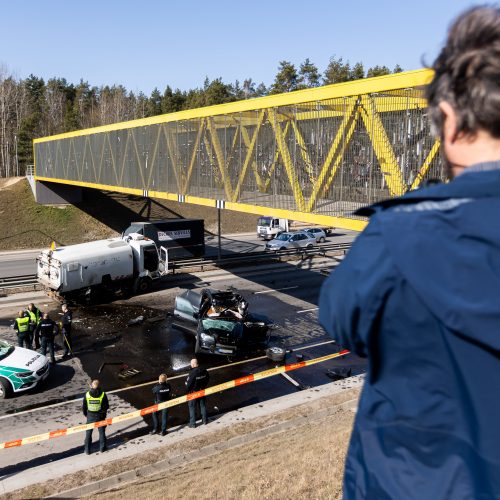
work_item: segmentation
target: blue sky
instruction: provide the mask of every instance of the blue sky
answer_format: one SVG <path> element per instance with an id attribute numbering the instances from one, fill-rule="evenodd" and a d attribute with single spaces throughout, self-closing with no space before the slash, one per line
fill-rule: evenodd
<path id="1" fill-rule="evenodd" d="M 466 7 L 484 3 L 468 0 L 421 0 L 414 2 L 399 0 L 285 0 L 204 0 L 161 1 L 157 0 L 83 0 L 79 2 L 68 0 L 0 0 L 3 21 L 0 33 L 0 62 L 21 79 L 32 73 L 47 78 L 58 76 L 76 83 L 82 78 L 92 85 L 123 83 L 129 90 L 149 92 L 156 86 L 162 91 L 167 84 L 184 89 L 201 86 L 206 76 L 212 79 L 220 77 L 226 82 L 242 81 L 249 76 L 256 82 L 272 83 L 280 60 L 289 60 L 298 66 L 307 56 L 323 71 L 332 55 L 341 56 L 352 63 L 360 61 L 367 67 L 377 64 L 394 67 L 397 62 L 406 70 L 421 68 L 422 56 L 431 63 L 443 41 L 450 21 Z"/>

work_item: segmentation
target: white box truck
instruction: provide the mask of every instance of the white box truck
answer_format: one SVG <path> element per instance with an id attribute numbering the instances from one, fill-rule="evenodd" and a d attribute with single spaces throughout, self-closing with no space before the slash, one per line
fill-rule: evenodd
<path id="1" fill-rule="evenodd" d="M 155 242 L 138 234 L 130 234 L 122 238 L 115 238 L 43 250 L 37 259 L 37 278 L 47 291 L 66 299 L 77 299 L 85 296 L 123 292 L 144 293 L 151 289 L 153 281 L 167 274 L 168 270 L 168 252 L 163 246 L 158 250 Z"/>

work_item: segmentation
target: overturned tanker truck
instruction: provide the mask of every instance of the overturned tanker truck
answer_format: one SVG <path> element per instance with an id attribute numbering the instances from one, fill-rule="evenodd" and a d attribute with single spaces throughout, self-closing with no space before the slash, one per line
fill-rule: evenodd
<path id="1" fill-rule="evenodd" d="M 51 295 L 67 300 L 78 301 L 103 298 L 109 298 L 111 293 L 115 296 L 144 293 L 150 290 L 154 281 L 160 279 L 168 273 L 168 253 L 165 247 L 158 248 L 154 241 L 139 234 L 132 233 L 120 238 L 115 238 L 43 250 L 37 259 L 37 279 Z"/>

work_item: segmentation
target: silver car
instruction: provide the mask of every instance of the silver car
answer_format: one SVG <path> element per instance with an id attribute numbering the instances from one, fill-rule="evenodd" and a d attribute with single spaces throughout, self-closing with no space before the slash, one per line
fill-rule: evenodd
<path id="1" fill-rule="evenodd" d="M 273 240 L 266 244 L 266 250 L 273 251 L 283 250 L 297 248 L 312 248 L 316 242 L 316 238 L 310 234 L 301 230 L 300 232 L 286 232 L 279 235 Z"/>
<path id="2" fill-rule="evenodd" d="M 326 238 L 326 234 L 324 230 L 320 228 L 309 228 L 302 230 L 304 231 L 311 235 L 315 237 L 316 241 L 316 242 L 321 243 L 325 242 Z"/>

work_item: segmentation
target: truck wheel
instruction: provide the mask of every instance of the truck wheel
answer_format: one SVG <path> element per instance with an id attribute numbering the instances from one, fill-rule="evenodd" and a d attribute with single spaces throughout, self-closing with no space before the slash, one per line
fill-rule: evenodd
<path id="1" fill-rule="evenodd" d="M 141 294 L 146 293 L 150 291 L 152 286 L 152 280 L 149 278 L 141 278 L 136 282 L 135 291 L 135 292 Z"/>
<path id="2" fill-rule="evenodd" d="M 9 397 L 11 393 L 11 386 L 9 382 L 4 378 L 0 378 L 0 400 L 4 399 Z"/>

